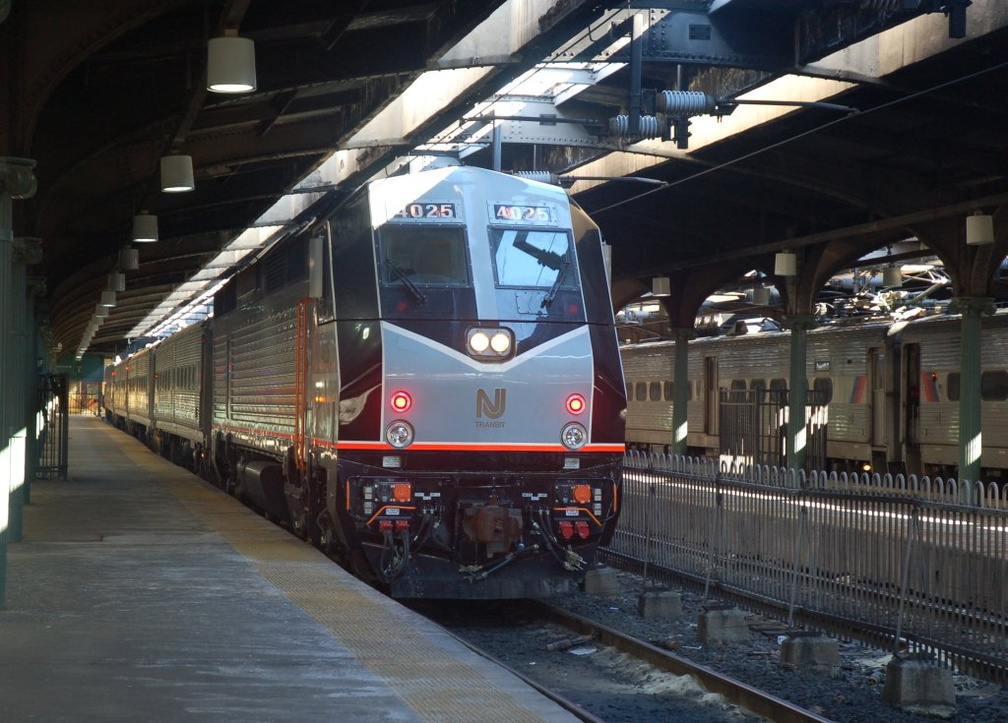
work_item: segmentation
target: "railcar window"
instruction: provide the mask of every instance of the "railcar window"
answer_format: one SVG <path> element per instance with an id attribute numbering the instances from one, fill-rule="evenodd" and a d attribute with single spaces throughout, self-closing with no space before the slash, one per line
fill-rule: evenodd
<path id="1" fill-rule="evenodd" d="M 562 288 L 576 288 L 577 275 L 570 252 L 571 242 L 567 232 L 556 230 L 539 230 L 491 228 L 491 249 L 494 259 L 496 282 L 501 287 L 535 288 L 550 289 L 557 281 Z"/>
<path id="2" fill-rule="evenodd" d="M 787 404 L 787 388 L 788 390 L 787 380 L 782 378 L 772 378 L 769 383 L 769 393 L 768 398 L 776 404 Z"/>
<path id="3" fill-rule="evenodd" d="M 983 372 L 981 376 L 981 398 L 985 401 L 1003 401 L 1008 398 L 1008 371 L 1000 370 L 992 371 Z"/>
<path id="4" fill-rule="evenodd" d="M 633 386 L 629 380 L 625 382 L 626 389 L 626 393 L 628 401 L 634 401 Z"/>
<path id="5" fill-rule="evenodd" d="M 641 381 L 636 383 L 634 396 L 638 401 L 642 401 L 647 399 L 647 386 L 645 382 Z"/>
<path id="6" fill-rule="evenodd" d="M 734 391 L 742 391 L 747 389 L 747 382 L 743 379 L 733 379 L 730 383 L 730 389 Z"/>
<path id="7" fill-rule="evenodd" d="M 649 383 L 649 397 L 650 401 L 661 401 L 662 397 L 662 390 L 661 383 L 657 381 Z"/>
<path id="8" fill-rule="evenodd" d="M 379 241 L 382 282 L 386 284 L 411 283 L 418 285 L 434 285 L 465 286 L 470 284 L 464 229 L 460 227 L 441 225 L 426 226 L 409 223 L 388 223 L 379 228 Z"/>
<path id="9" fill-rule="evenodd" d="M 673 401 L 674 395 L 674 385 L 672 381 L 665 381 L 663 384 L 663 395 L 664 401 Z"/>
<path id="10" fill-rule="evenodd" d="M 828 404 L 832 401 L 833 391 L 833 383 L 831 378 L 825 377 L 818 377 L 814 379 L 812 387 L 814 393 L 813 398 L 817 404 Z"/>
<path id="11" fill-rule="evenodd" d="M 950 401 L 958 401 L 960 396 L 960 374 L 957 372 L 953 372 L 948 375 L 947 382 L 947 396 Z"/>
<path id="12" fill-rule="evenodd" d="M 754 379 L 756 378 L 750 380 L 749 385 L 750 390 L 761 390 L 766 389 L 766 381 L 763 379 Z"/>

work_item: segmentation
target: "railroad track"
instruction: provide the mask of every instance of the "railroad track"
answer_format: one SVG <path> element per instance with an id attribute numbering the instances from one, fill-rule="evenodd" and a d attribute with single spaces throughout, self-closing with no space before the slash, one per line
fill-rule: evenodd
<path id="1" fill-rule="evenodd" d="M 635 658 L 646 662 L 661 670 L 677 675 L 688 675 L 698 682 L 707 691 L 721 695 L 724 699 L 746 711 L 779 723 L 830 723 L 828 719 L 701 665 L 697 664 L 653 644 L 632 637 L 605 625 L 546 604 L 534 603 L 542 609 L 544 618 L 564 627 L 584 638 L 588 637 L 600 644 L 609 646 Z"/>
<path id="2" fill-rule="evenodd" d="M 627 711 L 627 702 L 632 699 L 634 706 L 654 705 L 658 718 L 639 710 L 639 716 L 655 720 L 750 721 L 753 716 L 781 723 L 829 723 L 829 719 L 684 658 L 651 642 L 640 640 L 604 624 L 539 601 L 524 601 L 488 613 L 485 608 L 420 606 L 419 611 L 438 622 L 469 647 L 506 668 L 582 720 L 594 723 L 642 719 Z M 622 670 L 646 666 L 656 671 L 645 679 L 688 676 L 696 685 L 685 685 L 650 696 L 637 682 L 621 682 Z M 610 670 L 600 661 L 594 670 L 561 655 L 590 647 L 611 652 L 620 662 Z M 685 699 L 697 686 L 725 701 L 722 707 L 688 700 L 673 701 L 681 687 Z M 697 706 L 700 712 L 672 714 L 672 705 Z M 612 698 L 608 701 L 603 690 L 611 686 Z M 635 666 L 627 666 L 627 659 L 635 661 Z M 598 681 L 592 682 L 591 675 L 598 675 Z"/>

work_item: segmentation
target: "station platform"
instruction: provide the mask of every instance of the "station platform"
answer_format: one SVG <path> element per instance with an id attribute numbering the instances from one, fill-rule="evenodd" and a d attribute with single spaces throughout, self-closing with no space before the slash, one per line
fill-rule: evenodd
<path id="1" fill-rule="evenodd" d="M 7 605 L 0 613 L 0 718 L 9 721 L 466 721 L 572 721 L 577 719 L 501 667 L 477 655 L 435 625 L 354 578 L 315 549 L 274 526 L 223 493 L 149 451 L 142 444 L 93 416 L 71 417 L 69 481 L 37 480 L 25 510 L 23 542 L 8 544 Z"/>

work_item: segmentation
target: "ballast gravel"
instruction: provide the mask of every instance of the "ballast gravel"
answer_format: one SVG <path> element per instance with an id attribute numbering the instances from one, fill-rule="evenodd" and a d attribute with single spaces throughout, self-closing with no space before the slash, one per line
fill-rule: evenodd
<path id="1" fill-rule="evenodd" d="M 572 640 L 569 632 L 540 621 L 518 601 L 469 602 L 459 606 L 422 604 L 419 610 L 524 676 L 564 695 L 607 723 L 732 723 L 761 720 L 701 688 L 694 680 L 662 672 L 592 640 Z M 858 642 L 838 641 L 840 666 L 835 676 L 797 671 L 781 664 L 781 636 L 763 620 L 747 614 L 752 630 L 746 642 L 706 645 L 698 637 L 697 622 L 702 612 L 725 604 L 689 591 L 667 588 L 681 595 L 682 614 L 676 621 L 638 615 L 638 601 L 643 592 L 657 588 L 631 572 L 615 571 L 620 593 L 611 595 L 590 594 L 580 591 L 548 599 L 548 603 L 643 640 L 670 647 L 674 653 L 811 711 L 836 723 L 925 723 L 938 718 L 896 708 L 881 699 L 891 653 Z M 1008 691 L 1001 686 L 953 673 L 957 706 L 951 720 L 972 723 L 1005 723 L 1008 719 Z"/>
<path id="2" fill-rule="evenodd" d="M 721 603 L 684 590 L 669 589 L 680 593 L 683 613 L 676 621 L 641 617 L 638 613 L 638 601 L 643 592 L 656 588 L 635 574 L 619 571 L 616 575 L 621 593 L 613 596 L 579 593 L 550 599 L 552 604 L 649 642 L 671 641 L 675 654 L 701 664 L 812 711 L 837 723 L 906 723 L 939 720 L 936 716 L 905 711 L 883 701 L 882 694 L 891 653 L 854 641 L 838 641 L 840 664 L 837 676 L 796 671 L 781 663 L 780 648 L 783 638 L 775 633 L 752 632 L 745 643 L 703 645 L 697 635 L 697 621 L 704 611 Z M 1003 723 L 1008 720 L 1008 688 L 952 672 L 956 694 L 956 711 L 951 720 L 972 723 Z M 632 715 L 623 720 L 635 720 Z"/>

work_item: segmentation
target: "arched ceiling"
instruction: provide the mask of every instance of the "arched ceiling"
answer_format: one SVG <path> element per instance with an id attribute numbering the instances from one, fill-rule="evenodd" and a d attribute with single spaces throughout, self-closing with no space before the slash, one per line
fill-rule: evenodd
<path id="1" fill-rule="evenodd" d="M 502 168 L 545 170 L 575 178 L 572 191 L 612 243 L 616 299 L 630 301 L 661 274 L 709 289 L 755 266 L 771 271 L 774 251 L 804 248 L 804 272 L 821 279 L 869 250 L 915 235 L 940 252 L 967 293 L 982 294 L 1008 243 L 1003 231 L 992 250 L 965 249 L 962 218 L 976 207 L 994 215 L 997 228 L 1005 228 L 1008 191 L 1008 8 L 996 0 L 918 0 L 870 4 L 831 0 L 696 0 L 683 2 L 504 0 L 296 0 L 280 3 L 263 0 L 0 0 L 0 99 L 0 155 L 34 159 L 38 192 L 14 203 L 14 235 L 42 238 L 43 260 L 29 271 L 46 282 L 45 301 L 54 344 L 76 348 L 141 208 L 159 216 L 160 242 L 140 247 L 140 264 L 89 347 L 104 352 L 119 351 L 145 318 L 240 234 L 313 173 L 312 198 L 327 204 L 402 154 L 437 137 L 453 150 L 466 146 L 460 134 L 488 125 L 478 101 L 506 91 L 508 83 L 543 60 L 559 68 L 592 61 L 571 74 L 591 77 L 578 91 L 555 90 L 521 105 L 524 120 L 496 121 L 504 134 Z M 654 113 L 655 90 L 688 88 L 721 100 L 718 116 L 692 117 L 687 140 L 612 136 L 609 118 Z M 205 91 L 206 40 L 232 30 L 255 41 L 259 88 L 248 95 L 219 95 Z M 174 150 L 193 156 L 197 188 L 186 194 L 163 194 L 158 188 L 158 159 Z M 471 72 L 463 89 L 418 103 L 405 94 L 426 70 Z M 351 169 L 332 173 L 332 153 L 355 145 Z M 490 165 L 490 144 L 465 149 L 466 162 Z M 614 176 L 648 177 L 665 185 L 590 180 Z M 832 106 L 780 106 L 796 101 L 828 101 Z M 277 222 L 285 229 L 298 225 L 295 215 Z M 307 202 L 297 212 L 307 217 L 318 211 Z M 763 104 L 723 103 L 762 97 Z"/>

